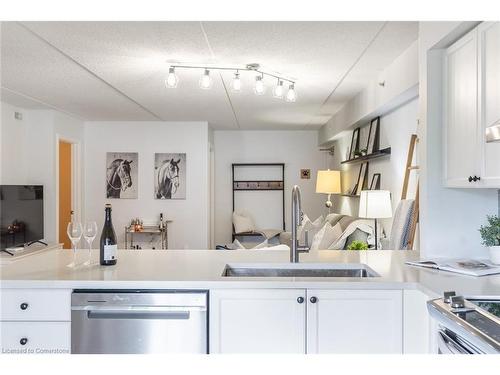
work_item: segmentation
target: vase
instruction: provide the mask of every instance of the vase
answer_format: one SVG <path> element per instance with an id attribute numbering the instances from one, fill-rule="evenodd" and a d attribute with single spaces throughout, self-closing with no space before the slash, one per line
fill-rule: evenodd
<path id="1" fill-rule="evenodd" d="M 489 256 L 492 263 L 495 264 L 500 265 L 500 246 L 490 246 L 489 249 Z"/>

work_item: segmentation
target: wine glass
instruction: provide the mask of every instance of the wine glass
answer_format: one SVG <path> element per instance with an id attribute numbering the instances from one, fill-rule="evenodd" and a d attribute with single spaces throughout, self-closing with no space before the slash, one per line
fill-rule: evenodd
<path id="1" fill-rule="evenodd" d="M 70 264 L 66 265 L 71 268 L 75 268 L 76 266 L 76 246 L 80 240 L 82 235 L 82 226 L 80 222 L 76 222 L 72 221 L 68 223 L 67 230 L 67 234 L 69 238 L 71 241 L 73 248 L 73 260 Z"/>
<path id="2" fill-rule="evenodd" d="M 97 223 L 94 221 L 87 221 L 85 224 L 84 228 L 83 235 L 89 246 L 88 260 L 83 264 L 89 267 L 92 263 L 91 251 L 92 249 L 92 244 L 97 235 Z"/>

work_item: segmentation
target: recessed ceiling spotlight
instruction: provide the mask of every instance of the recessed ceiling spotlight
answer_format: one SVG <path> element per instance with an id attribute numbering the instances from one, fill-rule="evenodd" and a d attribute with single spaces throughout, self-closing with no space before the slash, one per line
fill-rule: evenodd
<path id="1" fill-rule="evenodd" d="M 263 80 L 263 75 L 258 75 L 260 76 L 256 76 L 256 81 L 254 89 L 256 95 L 264 95 L 265 93 L 265 88 L 266 90 Z"/>
<path id="2" fill-rule="evenodd" d="M 294 83 L 293 83 L 289 85 L 289 89 L 286 95 L 286 101 L 289 102 L 295 102 L 297 99 L 297 94 L 295 90 Z"/>
<path id="3" fill-rule="evenodd" d="M 168 75 L 165 81 L 166 87 L 171 88 L 176 88 L 178 83 L 178 78 L 176 74 L 175 73 L 175 68 L 170 66 Z"/>
<path id="4" fill-rule="evenodd" d="M 235 92 L 240 92 L 241 90 L 241 81 L 239 71 L 236 71 L 235 75 L 234 73 L 234 76 L 232 84 L 232 90 Z"/>
<path id="5" fill-rule="evenodd" d="M 278 78 L 278 82 L 273 91 L 273 95 L 275 98 L 282 99 L 283 97 L 284 92 L 283 81 L 279 79 Z"/>

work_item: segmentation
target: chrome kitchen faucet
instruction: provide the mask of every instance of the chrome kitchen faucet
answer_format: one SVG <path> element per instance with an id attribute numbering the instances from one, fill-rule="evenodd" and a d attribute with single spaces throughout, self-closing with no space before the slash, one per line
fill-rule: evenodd
<path id="1" fill-rule="evenodd" d="M 290 252 L 290 262 L 295 263 L 299 263 L 299 253 L 309 251 L 308 242 L 308 234 L 306 230 L 305 235 L 305 245 L 301 246 L 299 243 L 300 239 L 297 238 L 297 232 L 298 228 L 301 224 L 303 219 L 303 213 L 301 209 L 301 200 L 300 189 L 298 185 L 294 185 L 292 192 L 292 238 Z"/>

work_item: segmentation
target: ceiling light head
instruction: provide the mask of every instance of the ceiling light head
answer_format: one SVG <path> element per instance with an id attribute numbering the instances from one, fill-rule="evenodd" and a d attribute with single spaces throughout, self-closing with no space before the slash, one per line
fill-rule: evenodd
<path id="1" fill-rule="evenodd" d="M 234 73 L 234 78 L 232 84 L 232 91 L 235 92 L 240 92 L 241 90 L 241 82 L 240 75 L 238 71 L 236 71 L 235 75 Z"/>
<path id="2" fill-rule="evenodd" d="M 203 89 L 210 89 L 212 86 L 212 79 L 210 76 L 210 72 L 207 68 L 206 70 L 205 68 L 204 73 L 200 79 L 199 84 L 200 88 Z"/>
<path id="3" fill-rule="evenodd" d="M 263 77 L 262 75 L 258 75 L 257 77 L 256 75 L 256 81 L 254 89 L 256 95 L 264 95 L 266 89 L 263 81 Z"/>
<path id="4" fill-rule="evenodd" d="M 249 70 L 253 70 L 255 71 L 260 69 L 260 64 L 256 63 L 250 63 L 246 65 L 246 69 Z"/>
<path id="5" fill-rule="evenodd" d="M 284 94 L 283 80 L 278 79 L 278 82 L 276 86 L 273 91 L 273 95 L 275 98 L 282 99 Z"/>
<path id="6" fill-rule="evenodd" d="M 175 68 L 173 67 L 169 67 L 169 72 L 167 77 L 165 81 L 165 84 L 167 88 L 176 88 L 178 84 L 178 78 L 176 74 L 175 73 Z"/>
<path id="7" fill-rule="evenodd" d="M 294 87 L 294 83 L 289 84 L 289 88 L 286 95 L 286 101 L 289 102 L 296 102 L 297 98 L 297 94 Z"/>

